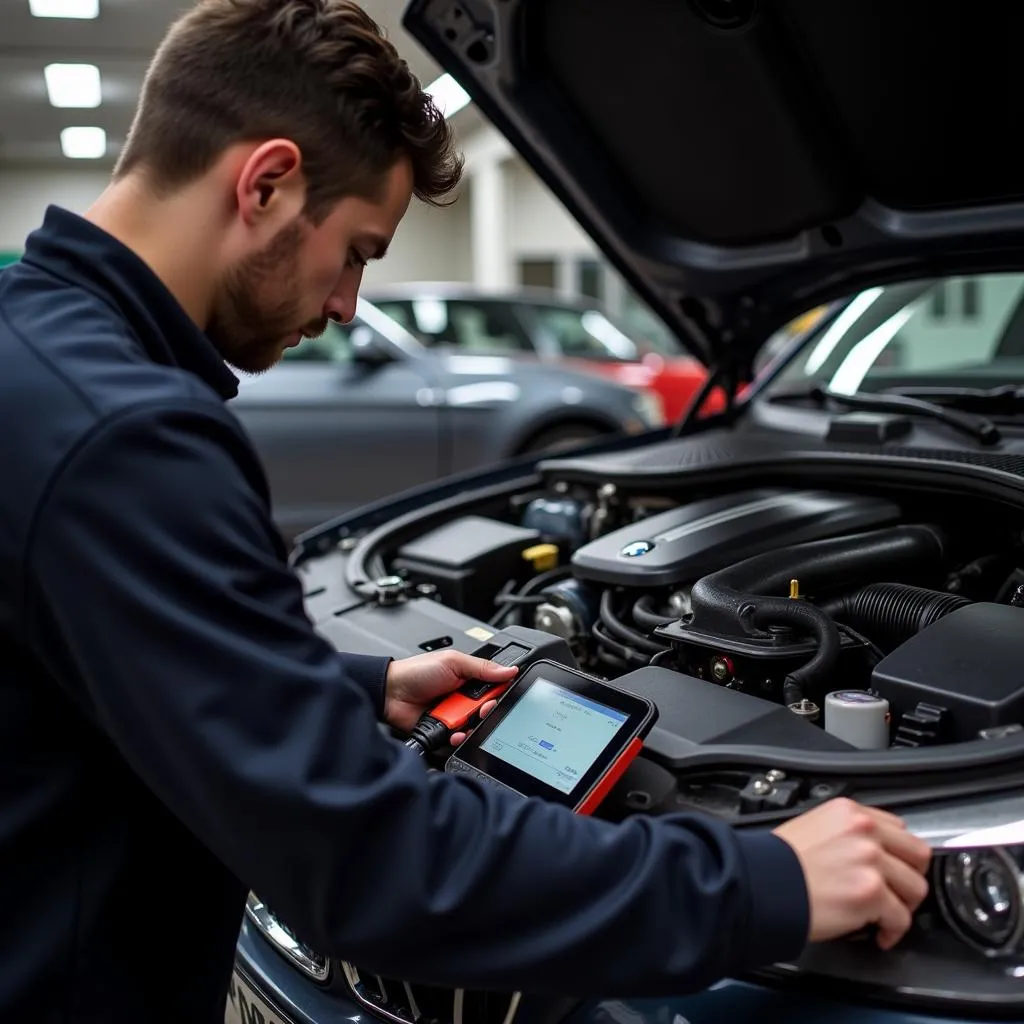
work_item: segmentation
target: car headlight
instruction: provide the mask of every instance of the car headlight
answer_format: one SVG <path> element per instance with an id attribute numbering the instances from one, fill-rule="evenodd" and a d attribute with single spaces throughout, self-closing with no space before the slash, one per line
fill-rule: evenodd
<path id="1" fill-rule="evenodd" d="M 1024 935 L 1024 897 L 1022 891 L 1024 852 L 1022 848 L 992 847 L 938 855 L 933 866 L 933 881 L 936 899 L 943 917 L 950 927 L 964 942 L 988 956 L 1002 956 L 1023 953 L 1022 942 Z"/>
<path id="2" fill-rule="evenodd" d="M 280 922 L 267 905 L 254 894 L 249 892 L 246 905 L 246 915 L 263 938 L 267 940 L 273 948 L 304 973 L 318 982 L 326 981 L 330 972 L 330 965 L 327 958 L 318 954 L 299 941 L 289 928 Z"/>
<path id="3" fill-rule="evenodd" d="M 929 896 L 917 913 L 912 930 L 895 949 L 882 953 L 868 934 L 809 947 L 798 960 L 755 973 L 760 978 L 796 987 L 825 985 L 838 998 L 869 998 L 895 1004 L 909 1003 L 920 1012 L 926 1006 L 946 1014 L 959 1011 L 972 1016 L 994 1012 L 1020 1019 L 1024 1006 L 1024 796 L 1006 794 L 980 798 L 970 803 L 924 806 L 899 812 L 910 830 L 928 842 L 933 851 Z"/>
<path id="4" fill-rule="evenodd" d="M 665 421 L 664 409 L 660 398 L 655 393 L 646 390 L 637 392 L 633 400 L 633 408 L 648 427 L 655 428 L 664 425 Z"/>

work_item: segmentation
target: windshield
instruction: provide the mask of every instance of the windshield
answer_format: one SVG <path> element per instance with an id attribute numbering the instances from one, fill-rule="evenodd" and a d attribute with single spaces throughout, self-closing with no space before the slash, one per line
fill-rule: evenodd
<path id="1" fill-rule="evenodd" d="M 773 381 L 766 393 L 789 391 L 802 386 L 822 385 L 837 393 L 875 392 L 902 387 L 988 387 L 1021 381 L 1024 368 L 1024 273 L 943 278 L 867 289 L 852 298 Z"/>

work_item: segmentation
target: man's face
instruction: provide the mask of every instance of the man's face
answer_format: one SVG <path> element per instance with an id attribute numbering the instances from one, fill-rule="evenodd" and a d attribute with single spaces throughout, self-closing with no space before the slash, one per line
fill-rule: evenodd
<path id="1" fill-rule="evenodd" d="M 412 173 L 408 162 L 403 160 L 391 168 L 380 201 L 346 196 L 318 227 L 301 215 L 282 227 L 267 245 L 242 257 L 228 271 L 217 296 L 207 333 L 227 362 L 245 373 L 261 373 L 280 361 L 286 348 L 323 333 L 330 318 L 346 324 L 353 318 L 365 262 L 383 255 L 410 203 L 412 191 Z"/>

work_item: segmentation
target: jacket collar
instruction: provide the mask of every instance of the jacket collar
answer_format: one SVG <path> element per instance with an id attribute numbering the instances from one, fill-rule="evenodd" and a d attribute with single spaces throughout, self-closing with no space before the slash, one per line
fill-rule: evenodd
<path id="1" fill-rule="evenodd" d="M 225 363 L 213 343 L 188 315 L 157 275 L 137 254 L 95 224 L 67 210 L 51 205 L 47 209 L 42 225 L 27 238 L 23 261 L 86 289 L 114 306 L 131 326 L 149 357 L 155 362 L 184 369 L 198 376 L 226 400 L 238 394 L 238 380 Z"/>

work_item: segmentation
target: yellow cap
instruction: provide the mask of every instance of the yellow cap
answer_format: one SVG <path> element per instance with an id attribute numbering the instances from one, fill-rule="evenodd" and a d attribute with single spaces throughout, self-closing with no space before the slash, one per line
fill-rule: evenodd
<path id="1" fill-rule="evenodd" d="M 546 543 L 533 546 L 523 551 L 523 558 L 532 563 L 534 570 L 538 572 L 548 571 L 557 567 L 559 550 L 555 544 Z"/>
<path id="2" fill-rule="evenodd" d="M 796 599 L 800 598 L 799 583 L 798 579 L 791 579 L 790 584 L 790 593 L 789 595 L 790 599 Z"/>

